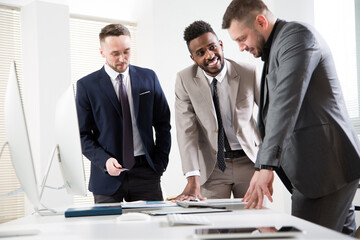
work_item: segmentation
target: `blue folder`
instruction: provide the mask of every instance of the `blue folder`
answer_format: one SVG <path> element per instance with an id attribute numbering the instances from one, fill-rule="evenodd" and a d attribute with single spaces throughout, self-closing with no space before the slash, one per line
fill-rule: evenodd
<path id="1" fill-rule="evenodd" d="M 73 217 L 90 216 L 109 215 L 118 215 L 122 214 L 122 209 L 121 205 L 107 205 L 103 206 L 96 206 L 84 207 L 80 207 L 68 208 L 65 212 L 65 217 Z"/>

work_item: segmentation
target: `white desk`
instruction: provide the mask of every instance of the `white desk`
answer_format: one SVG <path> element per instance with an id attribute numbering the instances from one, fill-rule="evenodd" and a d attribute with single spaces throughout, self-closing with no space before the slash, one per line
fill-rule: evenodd
<path id="1" fill-rule="evenodd" d="M 218 227 L 249 227 L 271 225 L 278 227 L 285 225 L 292 225 L 307 232 L 303 237 L 296 239 L 354 239 L 344 235 L 289 215 L 282 213 L 278 213 L 268 209 L 256 210 L 247 210 L 241 209 L 230 212 L 218 213 L 202 213 L 214 224 L 209 226 L 169 226 L 165 216 L 152 216 L 151 221 L 145 222 L 125 222 L 117 223 L 116 220 L 117 215 L 94 217 L 86 217 L 66 218 L 62 215 L 52 216 L 43 216 L 33 215 L 7 223 L 0 225 L 0 229 L 9 229 L 36 228 L 40 230 L 38 235 L 31 236 L 13 237 L 8 239 L 14 240 L 17 239 L 44 239 L 48 240 L 57 239 L 65 240 L 80 239 L 84 239 L 88 240 L 93 239 L 191 239 L 195 228 Z"/>

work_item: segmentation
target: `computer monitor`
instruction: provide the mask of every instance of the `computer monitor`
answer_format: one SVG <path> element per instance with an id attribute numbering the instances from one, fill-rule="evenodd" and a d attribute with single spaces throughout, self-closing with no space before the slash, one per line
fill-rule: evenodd
<path id="1" fill-rule="evenodd" d="M 5 126 L 7 134 L 7 140 L 9 147 L 13 166 L 22 189 L 33 205 L 36 211 L 41 206 L 40 202 L 39 191 L 34 167 L 32 154 L 27 127 L 18 80 L 14 61 L 11 65 L 5 99 L 5 106 L 4 110 L 5 118 Z"/>
<path id="2" fill-rule="evenodd" d="M 85 173 L 83 163 L 79 130 L 77 114 L 74 91 L 72 85 L 70 85 L 57 102 L 55 117 L 55 140 L 57 144 L 59 165 L 64 179 L 67 192 L 71 194 L 85 196 L 87 191 L 86 188 Z"/>

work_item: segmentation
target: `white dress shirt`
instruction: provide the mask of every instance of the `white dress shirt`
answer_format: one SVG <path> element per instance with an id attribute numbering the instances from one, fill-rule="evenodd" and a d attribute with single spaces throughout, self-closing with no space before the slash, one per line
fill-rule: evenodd
<path id="1" fill-rule="evenodd" d="M 130 110 L 131 114 L 132 124 L 133 136 L 134 152 L 134 156 L 142 155 L 145 154 L 141 140 L 139 131 L 137 127 L 134 111 L 133 98 L 132 100 L 131 82 L 129 72 L 129 66 L 125 71 L 120 74 L 123 74 L 123 81 L 127 92 L 129 103 Z M 120 73 L 117 72 L 110 67 L 106 64 L 104 66 L 105 71 L 109 76 L 114 87 L 114 89 L 119 99 L 119 90 L 118 92 L 120 82 L 116 79 Z"/>
<path id="2" fill-rule="evenodd" d="M 230 146 L 232 150 L 238 150 L 242 149 L 240 144 L 236 136 L 235 131 L 232 124 L 232 117 L 230 104 L 229 91 L 229 87 L 227 73 L 227 67 L 225 62 L 224 67 L 220 73 L 215 77 L 218 80 L 217 86 L 217 90 L 219 99 L 220 109 L 223 126 L 225 132 Z M 211 88 L 211 92 L 213 93 L 213 87 L 212 82 L 214 77 L 210 76 L 204 71 L 203 72 L 209 83 L 209 87 Z M 197 175 L 200 176 L 200 170 L 188 172 L 184 176 L 188 177 Z"/>

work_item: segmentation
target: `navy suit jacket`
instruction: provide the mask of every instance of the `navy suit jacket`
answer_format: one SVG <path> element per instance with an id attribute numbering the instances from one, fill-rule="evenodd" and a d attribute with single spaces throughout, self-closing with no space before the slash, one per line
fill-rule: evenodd
<path id="1" fill-rule="evenodd" d="M 121 106 L 119 102 L 110 78 L 103 68 L 88 75 L 81 79 L 77 82 L 77 88 L 76 101 L 83 154 L 91 161 L 91 173 L 89 183 L 89 190 L 96 194 L 106 195 L 110 195 L 114 194 L 121 184 L 123 175 L 113 177 L 106 173 L 105 162 L 112 157 L 116 159 L 122 164 L 123 140 L 122 115 Z M 155 72 L 151 70 L 130 65 L 129 70 L 136 123 L 138 128 L 147 160 L 151 168 L 160 176 L 165 170 L 168 164 L 168 157 L 170 150 L 171 143 L 170 128 L 170 112 L 167 101 L 161 87 Z M 156 140 L 153 139 L 153 129 L 155 129 L 155 134 Z"/>

